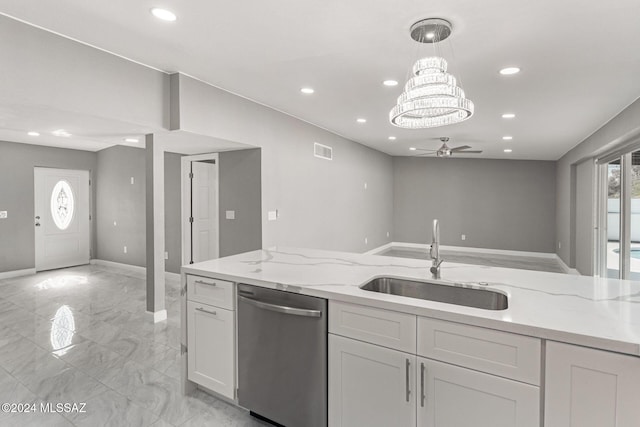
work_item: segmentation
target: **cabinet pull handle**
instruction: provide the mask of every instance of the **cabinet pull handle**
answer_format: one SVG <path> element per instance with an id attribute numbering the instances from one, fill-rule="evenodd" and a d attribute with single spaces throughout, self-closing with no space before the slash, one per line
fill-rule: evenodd
<path id="1" fill-rule="evenodd" d="M 195 280 L 196 285 L 197 284 L 200 284 L 212 286 L 216 287 L 216 283 L 214 282 L 212 283 L 201 280 Z"/>
<path id="2" fill-rule="evenodd" d="M 424 383 L 425 375 L 425 367 L 424 363 L 421 363 L 421 407 L 424 407 L 425 399 L 426 398 L 425 391 Z"/>
<path id="3" fill-rule="evenodd" d="M 209 314 L 213 315 L 217 315 L 217 312 L 213 311 L 210 311 L 205 309 L 201 307 L 196 307 L 196 310 L 199 311 Z"/>
<path id="4" fill-rule="evenodd" d="M 409 402 L 410 400 L 410 363 L 409 359 L 406 359 L 406 379 L 405 377 L 406 383 L 406 401 Z"/>

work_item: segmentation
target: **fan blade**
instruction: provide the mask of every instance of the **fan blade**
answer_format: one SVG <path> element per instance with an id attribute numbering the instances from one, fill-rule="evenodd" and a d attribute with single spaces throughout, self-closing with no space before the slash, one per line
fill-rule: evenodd
<path id="1" fill-rule="evenodd" d="M 438 150 L 429 149 L 417 148 L 413 151 L 421 151 L 430 152 L 434 152 L 434 153 L 438 151 Z"/>
<path id="2" fill-rule="evenodd" d="M 467 150 L 463 151 L 457 151 L 456 154 L 478 154 L 484 152 L 481 150 Z"/>
<path id="3" fill-rule="evenodd" d="M 466 145 L 455 147 L 449 149 L 453 152 L 463 150 L 467 150 L 465 149 L 471 148 L 471 146 Z"/>

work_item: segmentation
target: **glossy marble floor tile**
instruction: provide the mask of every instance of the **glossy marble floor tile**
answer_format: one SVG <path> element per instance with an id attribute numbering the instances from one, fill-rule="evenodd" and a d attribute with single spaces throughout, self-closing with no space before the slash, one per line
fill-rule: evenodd
<path id="1" fill-rule="evenodd" d="M 180 282 L 174 278 L 168 279 L 166 285 L 168 320 L 154 325 L 145 311 L 145 279 L 143 274 L 113 267 L 89 265 L 16 278 L 0 280 L 0 403 L 35 404 L 38 411 L 28 413 L 0 412 L 0 426 L 155 426 L 266 426 L 263 422 L 254 419 L 245 411 L 200 391 L 186 397 L 180 394 L 180 323 Z M 84 412 L 63 411 L 43 412 L 47 404 L 85 402 Z"/>

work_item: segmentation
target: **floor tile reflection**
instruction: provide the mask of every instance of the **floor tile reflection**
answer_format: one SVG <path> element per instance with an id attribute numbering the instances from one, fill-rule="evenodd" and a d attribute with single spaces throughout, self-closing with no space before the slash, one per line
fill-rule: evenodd
<path id="1" fill-rule="evenodd" d="M 179 281 L 172 277 L 166 281 L 168 320 L 154 325 L 145 312 L 145 277 L 140 273 L 114 267 L 88 265 L 0 281 L 0 403 L 35 403 L 39 411 L 28 413 L 0 413 L 0 426 L 193 426 L 265 426 L 262 422 L 252 419 L 247 412 L 199 391 L 190 396 L 181 396 L 179 384 L 179 334 Z M 42 413 L 40 404 L 86 402 L 85 412 Z"/>

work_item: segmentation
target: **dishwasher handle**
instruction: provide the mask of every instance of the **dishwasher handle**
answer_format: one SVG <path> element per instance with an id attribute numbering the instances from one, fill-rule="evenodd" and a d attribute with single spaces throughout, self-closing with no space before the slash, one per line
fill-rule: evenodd
<path id="1" fill-rule="evenodd" d="M 322 317 L 322 311 L 316 310 L 303 309 L 268 303 L 244 296 L 238 295 L 238 299 L 239 298 L 250 304 L 263 309 L 281 313 L 299 316 L 310 317 Z"/>

